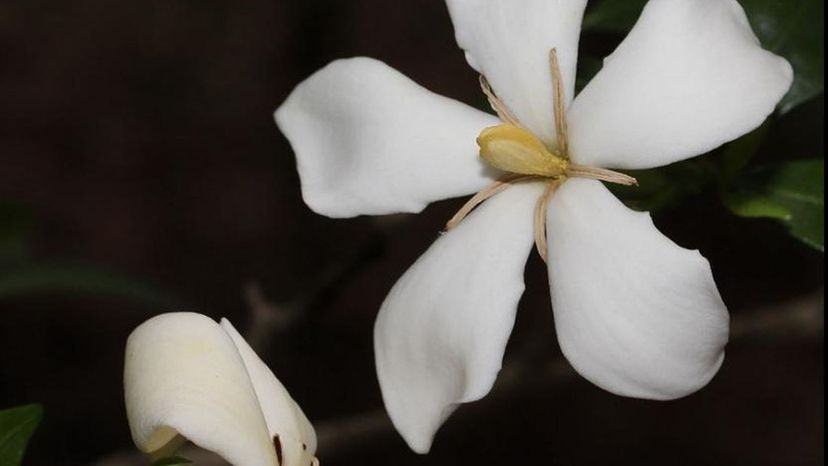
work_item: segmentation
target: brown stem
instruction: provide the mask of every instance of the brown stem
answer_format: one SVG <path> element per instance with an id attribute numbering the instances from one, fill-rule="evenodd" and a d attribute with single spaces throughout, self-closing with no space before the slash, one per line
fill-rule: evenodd
<path id="1" fill-rule="evenodd" d="M 547 260 L 546 218 L 546 212 L 550 199 L 562 182 L 556 179 L 548 183 L 544 192 L 536 204 L 534 219 L 534 226 L 535 246 L 538 253 L 545 263 Z"/>
<path id="2" fill-rule="evenodd" d="M 565 100 L 562 73 L 561 74 L 556 48 L 551 48 L 549 55 L 550 67 L 553 80 L 553 84 L 554 98 L 553 102 L 554 106 L 554 115 L 558 145 L 560 154 L 564 159 L 569 159 L 568 136 L 568 130 L 565 109 Z"/>
<path id="3" fill-rule="evenodd" d="M 622 185 L 630 186 L 632 185 L 637 186 L 638 182 L 634 177 L 618 172 L 601 168 L 579 165 L 570 163 L 566 171 L 566 175 L 570 177 L 575 177 L 593 179 L 599 180 Z"/>
<path id="4" fill-rule="evenodd" d="M 509 109 L 501 99 L 496 96 L 491 87 L 486 77 L 482 73 L 479 77 L 480 86 L 482 91 L 486 96 L 491 107 L 496 113 L 500 119 L 506 123 L 516 127 L 522 127 L 518 119 Z"/>
<path id="5" fill-rule="evenodd" d="M 461 209 L 446 223 L 445 231 L 450 231 L 462 222 L 470 212 L 480 204 L 495 195 L 507 189 L 515 183 L 526 180 L 536 178 L 535 176 L 518 175 L 495 181 L 480 191 L 462 206 Z"/>

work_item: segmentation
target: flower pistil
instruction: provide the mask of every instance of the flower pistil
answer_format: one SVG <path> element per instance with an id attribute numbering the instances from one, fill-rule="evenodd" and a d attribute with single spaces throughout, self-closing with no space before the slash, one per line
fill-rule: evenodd
<path id="1" fill-rule="evenodd" d="M 477 138 L 481 158 L 494 168 L 511 174 L 487 186 L 470 199 L 446 224 L 446 231 L 453 229 L 477 206 L 489 198 L 518 182 L 543 180 L 548 184 L 536 205 L 534 218 L 535 230 L 535 246 L 543 261 L 547 259 L 545 213 L 550 198 L 567 177 L 577 177 L 593 179 L 624 185 L 637 185 L 636 179 L 628 175 L 602 168 L 579 165 L 571 162 L 568 155 L 567 126 L 563 100 L 563 85 L 556 50 L 552 48 L 549 55 L 554 94 L 554 113 L 557 138 L 557 148 L 549 148 L 530 131 L 524 128 L 505 104 L 495 94 L 484 76 L 480 76 L 481 89 L 487 97 L 492 108 L 504 123 L 484 129 Z"/>

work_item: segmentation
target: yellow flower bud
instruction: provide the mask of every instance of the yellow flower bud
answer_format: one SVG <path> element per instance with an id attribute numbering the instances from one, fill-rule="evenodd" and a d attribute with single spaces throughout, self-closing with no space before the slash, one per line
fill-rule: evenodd
<path id="1" fill-rule="evenodd" d="M 543 143 L 530 132 L 518 127 L 504 124 L 484 129 L 477 138 L 477 142 L 480 148 L 480 155 L 487 163 L 496 168 L 511 173 L 549 177 L 559 177 L 565 174 L 567 166 L 567 161 L 549 151 Z"/>

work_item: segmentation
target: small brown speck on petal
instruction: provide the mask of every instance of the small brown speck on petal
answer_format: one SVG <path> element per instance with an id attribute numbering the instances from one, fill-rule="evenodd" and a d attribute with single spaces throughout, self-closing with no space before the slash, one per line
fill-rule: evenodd
<path id="1" fill-rule="evenodd" d="M 273 438 L 274 445 L 276 452 L 278 462 L 280 466 L 283 464 L 283 458 L 282 445 L 278 434 L 276 434 Z"/>

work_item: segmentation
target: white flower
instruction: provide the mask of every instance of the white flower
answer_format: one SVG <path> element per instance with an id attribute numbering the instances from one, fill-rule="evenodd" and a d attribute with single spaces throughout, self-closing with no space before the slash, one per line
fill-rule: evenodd
<path id="1" fill-rule="evenodd" d="M 550 154 L 586 168 L 644 169 L 664 165 L 704 153 L 759 126 L 790 87 L 793 72 L 787 61 L 762 49 L 736 0 L 650 0 L 634 28 L 581 93 L 573 99 L 579 27 L 587 0 L 447 0 L 457 39 L 471 66 L 485 76 L 498 97 L 492 100 L 508 123 L 508 111 L 530 133 L 499 137 L 500 149 L 489 147 L 483 130 L 502 123 L 497 118 L 425 90 L 386 65 L 364 57 L 335 61 L 299 85 L 274 116 L 295 150 L 304 199 L 314 211 L 333 217 L 419 211 L 432 201 L 474 193 L 506 175 L 481 160 L 525 152 L 537 163 L 536 136 Z M 707 384 L 722 364 L 728 333 L 728 314 L 715 285 L 708 262 L 697 252 L 677 246 L 655 228 L 648 214 L 629 211 L 598 180 L 550 174 L 551 178 L 518 183 L 492 197 L 439 239 L 396 283 L 380 309 L 375 328 L 376 364 L 384 401 L 394 424 L 415 452 L 428 452 L 436 430 L 458 404 L 479 399 L 489 391 L 500 368 L 522 290 L 524 265 L 533 245 L 533 232 L 545 223 L 548 272 L 558 340 L 565 356 L 579 373 L 597 385 L 619 395 L 653 399 L 671 399 L 687 395 Z M 557 96 L 548 56 L 553 47 L 559 57 Z M 561 184 L 547 204 L 540 204 L 546 187 Z M 568 122 L 568 150 L 557 129 Z M 566 118 L 555 118 L 555 103 Z M 561 161 L 552 165 L 567 172 Z"/>
<path id="2" fill-rule="evenodd" d="M 134 330 L 127 340 L 124 375 L 126 408 L 133 440 L 141 451 L 156 455 L 168 455 L 183 442 L 183 437 L 203 448 L 217 453 L 232 464 L 239 466 L 317 466 L 315 432 L 300 408 L 273 374 L 229 322 L 223 318 L 220 324 L 201 314 L 181 312 L 160 315 L 150 319 Z"/>

